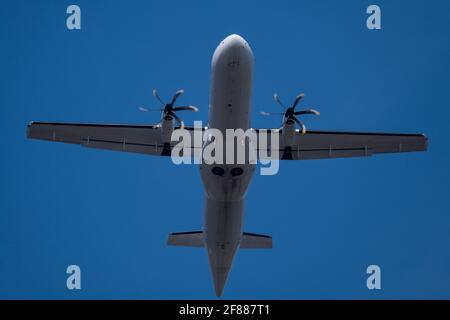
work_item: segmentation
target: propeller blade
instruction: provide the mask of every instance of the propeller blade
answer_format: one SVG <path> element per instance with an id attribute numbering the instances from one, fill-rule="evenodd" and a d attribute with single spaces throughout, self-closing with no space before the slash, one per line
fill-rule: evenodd
<path id="1" fill-rule="evenodd" d="M 176 112 L 170 112 L 169 114 L 180 124 L 180 128 L 183 129 L 184 129 L 184 122 L 174 113 Z"/>
<path id="2" fill-rule="evenodd" d="M 284 110 L 285 108 L 280 99 L 277 93 L 274 93 L 273 96 L 274 99 Z"/>
<path id="3" fill-rule="evenodd" d="M 188 110 L 190 111 L 197 112 L 200 110 L 196 107 L 194 106 L 178 106 L 180 107 L 176 107 L 171 110 L 176 111 L 181 111 Z"/>
<path id="4" fill-rule="evenodd" d="M 304 110 L 298 111 L 293 114 L 298 115 L 310 114 L 319 116 L 320 114 L 320 112 L 314 109 L 308 109 Z"/>
<path id="5" fill-rule="evenodd" d="M 181 89 L 177 91 L 173 97 L 171 103 L 169 104 L 173 106 L 176 101 L 179 97 L 181 95 L 185 92 L 183 91 L 185 90 Z"/>
<path id="6" fill-rule="evenodd" d="M 261 111 L 260 114 L 265 116 L 278 115 L 282 115 L 285 113 L 277 113 L 269 112 Z"/>
<path id="7" fill-rule="evenodd" d="M 304 135 L 306 133 L 306 129 L 305 125 L 296 117 L 294 116 L 290 118 L 295 121 L 301 128 L 302 135 Z"/>
<path id="8" fill-rule="evenodd" d="M 164 106 L 165 104 L 162 100 L 158 94 L 156 89 L 153 89 L 152 92 L 153 96 Z"/>
<path id="9" fill-rule="evenodd" d="M 164 110 L 162 109 L 150 109 L 143 107 L 139 107 L 139 109 L 138 107 L 139 111 L 144 112 L 149 112 L 158 111 L 160 112 Z"/>
<path id="10" fill-rule="evenodd" d="M 298 104 L 304 96 L 304 93 L 300 93 L 302 94 L 297 95 L 293 103 L 292 108 L 295 109 Z"/>

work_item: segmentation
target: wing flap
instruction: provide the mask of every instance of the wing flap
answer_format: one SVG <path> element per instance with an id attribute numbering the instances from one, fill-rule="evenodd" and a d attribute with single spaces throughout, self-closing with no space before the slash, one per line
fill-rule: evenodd
<path id="1" fill-rule="evenodd" d="M 143 143 L 127 142 L 125 138 L 123 141 L 111 141 L 95 139 L 84 139 L 82 143 L 84 147 L 100 149 L 116 151 L 127 152 L 139 153 L 144 154 L 161 154 L 165 145 Z"/>

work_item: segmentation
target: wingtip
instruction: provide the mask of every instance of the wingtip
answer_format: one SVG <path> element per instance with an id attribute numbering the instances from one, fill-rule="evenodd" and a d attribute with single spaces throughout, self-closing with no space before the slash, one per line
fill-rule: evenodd
<path id="1" fill-rule="evenodd" d="M 34 121 L 30 121 L 27 125 L 26 130 L 26 138 L 30 138 L 30 131 L 31 127 L 34 123 Z"/>

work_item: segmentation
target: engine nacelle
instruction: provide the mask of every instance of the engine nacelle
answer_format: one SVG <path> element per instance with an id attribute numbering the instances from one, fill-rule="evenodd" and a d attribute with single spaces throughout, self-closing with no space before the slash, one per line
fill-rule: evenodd
<path id="1" fill-rule="evenodd" d="M 295 132 L 296 132 L 294 123 L 289 123 L 289 121 L 287 121 L 282 128 L 281 141 L 283 147 L 291 147 L 294 143 L 295 136 Z"/>
<path id="2" fill-rule="evenodd" d="M 171 137 L 174 130 L 173 119 L 168 119 L 164 118 L 161 123 L 161 137 L 162 141 L 164 144 L 169 143 L 169 145 L 171 141 Z"/>

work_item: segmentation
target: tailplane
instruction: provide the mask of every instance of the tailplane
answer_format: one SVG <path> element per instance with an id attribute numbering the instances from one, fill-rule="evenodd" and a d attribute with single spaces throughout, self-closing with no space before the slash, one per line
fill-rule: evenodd
<path id="1" fill-rule="evenodd" d="M 204 233 L 201 231 L 191 231 L 185 232 L 170 233 L 168 239 L 167 244 L 174 246 L 199 247 L 204 247 Z M 272 249 L 272 237 L 267 235 L 248 233 L 244 232 L 240 244 L 240 249 Z"/>
<path id="2" fill-rule="evenodd" d="M 177 246 L 196 247 L 204 247 L 204 235 L 202 231 L 192 231 L 188 232 L 183 232 L 173 233 L 169 234 L 169 235 L 167 243 L 169 245 Z"/>
<path id="3" fill-rule="evenodd" d="M 271 249 L 272 247 L 272 238 L 271 236 L 244 232 L 242 238 L 240 245 L 240 248 L 245 249 Z"/>

